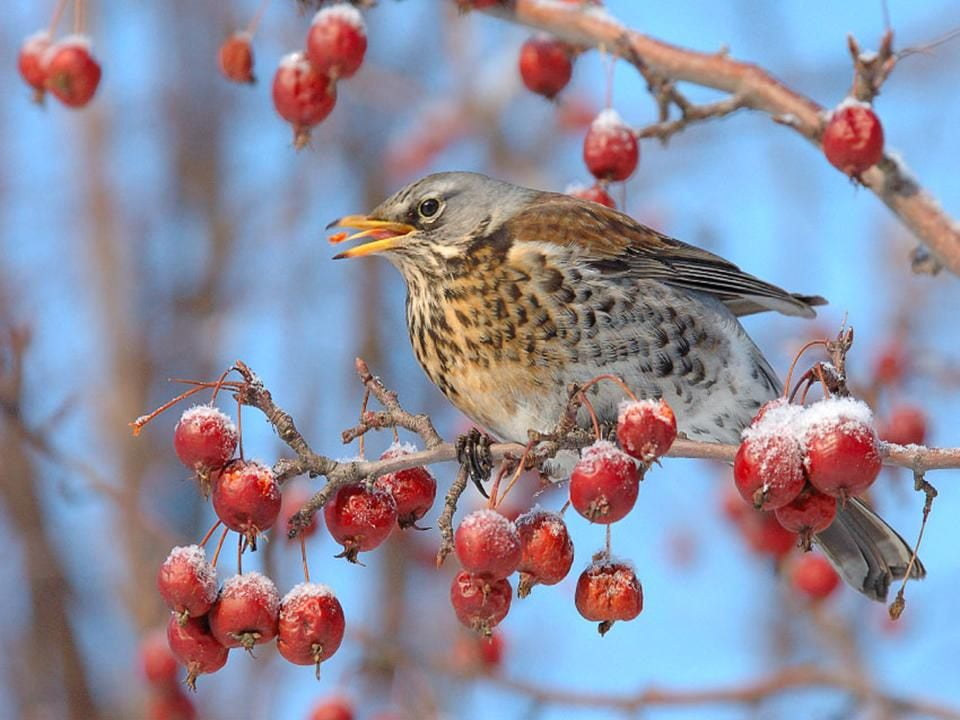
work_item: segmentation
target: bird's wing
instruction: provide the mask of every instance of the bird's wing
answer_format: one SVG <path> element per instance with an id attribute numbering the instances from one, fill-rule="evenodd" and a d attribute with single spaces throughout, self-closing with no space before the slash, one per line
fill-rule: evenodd
<path id="1" fill-rule="evenodd" d="M 658 280 L 674 287 L 706 293 L 718 298 L 736 315 L 740 316 L 766 311 L 777 311 L 787 315 L 813 317 L 815 313 L 812 307 L 827 303 L 822 297 L 793 294 L 744 272 L 735 265 L 712 253 L 676 240 L 645 226 L 626 215 L 598 204 L 559 194 L 547 193 L 537 202 L 508 221 L 506 231 L 519 241 L 548 242 L 564 246 L 576 246 L 584 250 L 594 268 L 607 274 Z"/>

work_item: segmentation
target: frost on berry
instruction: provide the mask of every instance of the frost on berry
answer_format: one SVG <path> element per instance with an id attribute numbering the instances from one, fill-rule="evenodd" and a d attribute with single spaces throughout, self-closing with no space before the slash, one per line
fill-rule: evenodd
<path id="1" fill-rule="evenodd" d="M 803 410 L 800 406 L 790 404 L 783 400 L 776 400 L 764 405 L 753 424 L 743 432 L 742 441 L 734 460 L 734 479 L 736 487 L 744 499 L 758 509 L 770 511 L 785 505 L 798 496 L 805 484 L 803 461 L 803 447 L 791 429 Z"/>
<path id="2" fill-rule="evenodd" d="M 571 474 L 569 491 L 571 504 L 577 512 L 592 522 L 606 524 L 614 523 L 626 516 L 635 504 L 639 489 L 638 471 L 634 460 L 608 441 L 599 441 L 584 449 Z"/>
<path id="3" fill-rule="evenodd" d="M 23 79 L 34 91 L 34 101 L 40 103 L 43 98 L 48 73 L 45 62 L 45 54 L 51 44 L 51 37 L 49 32 L 44 29 L 27 37 L 22 44 L 18 58 L 18 69 Z"/>
<path id="4" fill-rule="evenodd" d="M 42 61 L 46 74 L 46 87 L 55 97 L 69 107 L 78 108 L 87 105 L 95 94 L 101 78 L 101 67 L 92 54 L 90 39 L 82 35 L 70 35 L 51 45 L 44 54 Z"/>
<path id="5" fill-rule="evenodd" d="M 549 36 L 535 36 L 527 40 L 521 48 L 519 58 L 519 71 L 524 84 L 528 89 L 549 99 L 553 99 L 568 83 L 572 74 L 573 50 L 567 43 Z"/>
<path id="6" fill-rule="evenodd" d="M 160 627 L 145 634 L 140 644 L 140 661 L 144 677 L 151 686 L 163 692 L 175 689 L 177 684 L 177 671 L 178 663 L 167 642 L 165 630 Z"/>
<path id="7" fill-rule="evenodd" d="M 342 696 L 333 696 L 335 697 L 325 698 L 317 702 L 313 707 L 307 719 L 308 720 L 354 720 L 355 715 L 353 703 L 347 698 Z"/>
<path id="8" fill-rule="evenodd" d="M 632 568 L 624 563 L 602 556 L 585 569 L 578 580 L 575 595 L 576 608 L 585 619 L 599 622 L 598 631 L 602 636 L 611 628 L 614 622 L 619 620 L 630 621 L 640 614 L 643 604 L 642 588 Z"/>
<path id="9" fill-rule="evenodd" d="M 319 10 L 314 17 L 306 40 L 306 54 L 309 61 L 318 73 L 334 79 L 349 78 L 359 69 L 363 61 L 367 47 L 366 25 L 361 14 L 352 4 L 338 3 Z"/>
<path id="10" fill-rule="evenodd" d="M 831 113 L 823 133 L 822 142 L 824 152 L 829 162 L 847 175 L 856 177 L 880 161 L 883 155 L 884 139 L 883 129 L 879 119 L 868 103 L 864 103 L 852 98 L 847 98 Z"/>
<path id="11" fill-rule="evenodd" d="M 216 672 L 226 664 L 229 652 L 213 635 L 210 629 L 208 615 L 192 618 L 181 624 L 176 615 L 171 615 L 167 628 L 167 640 L 170 648 L 176 658 L 187 670 L 185 682 L 190 689 L 196 691 L 196 680 L 199 675 Z"/>
<path id="12" fill-rule="evenodd" d="M 820 492 L 812 487 L 808 487 L 789 503 L 777 509 L 774 513 L 779 523 L 788 531 L 799 534 L 801 546 L 808 551 L 812 541 L 812 536 L 828 528 L 835 518 L 837 510 L 837 500 L 833 497 Z"/>
<path id="13" fill-rule="evenodd" d="M 816 553 L 804 553 L 793 565 L 790 571 L 790 581 L 795 588 L 814 600 L 821 600 L 833 593 L 840 583 L 839 575 L 826 558 Z"/>
<path id="14" fill-rule="evenodd" d="M 233 82 L 251 84 L 255 83 L 255 77 L 253 73 L 254 59 L 251 41 L 251 34 L 246 31 L 239 31 L 234 33 L 224 41 L 219 50 L 218 57 L 220 69 L 225 78 Z"/>
<path id="15" fill-rule="evenodd" d="M 518 569 L 520 573 L 518 588 L 518 597 L 522 598 L 527 596 L 535 584 L 553 585 L 559 582 L 569 573 L 574 557 L 574 547 L 565 523 L 561 515 L 535 508 L 517 518 L 515 525 L 521 542 L 522 554 Z"/>
<path id="16" fill-rule="evenodd" d="M 639 144 L 631 129 L 627 126 L 615 110 L 609 108 L 600 112 L 590 125 L 584 141 L 583 152 L 584 161 L 589 171 L 598 179 L 613 181 L 624 181 L 635 171 L 639 161 Z"/>
<path id="17" fill-rule="evenodd" d="M 290 590 L 281 602 L 279 621 L 278 648 L 281 655 L 290 662 L 299 665 L 314 665 L 319 678 L 320 663 L 334 654 L 341 644 L 345 629 L 345 619 L 341 605 L 331 589 L 326 586 L 312 583 L 301 583 Z"/>
<path id="18" fill-rule="evenodd" d="M 207 613 L 215 600 L 217 595 L 216 569 L 206 559 L 204 549 L 196 545 L 191 545 L 173 548 L 159 570 L 157 577 L 157 585 L 159 593 L 166 603 L 183 623 L 189 617 L 196 617 Z"/>
<path id="19" fill-rule="evenodd" d="M 617 429 L 617 440 L 622 450 L 634 458 L 648 464 L 662 456 L 669 450 L 677 435 L 677 425 L 675 415 L 667 402 L 661 399 L 651 400 L 625 401 L 619 405 Z"/>
<path id="20" fill-rule="evenodd" d="M 580 199 L 587 200 L 601 204 L 612 209 L 616 209 L 616 204 L 614 200 L 607 191 L 601 184 L 595 184 L 589 187 L 577 184 L 569 186 L 566 190 L 567 194 Z"/>
<path id="21" fill-rule="evenodd" d="M 493 628 L 501 622 L 508 612 L 511 602 L 512 591 L 509 582 L 504 578 L 494 580 L 488 577 L 461 570 L 454 578 L 451 585 L 450 596 L 452 606 L 459 621 L 465 626 L 484 636 L 490 636 Z"/>
<path id="22" fill-rule="evenodd" d="M 392 495 L 397 507 L 397 521 L 400 528 L 416 527 L 416 522 L 426 514 L 432 506 L 436 497 L 437 485 L 435 479 L 426 467 L 420 466 L 383 475 L 376 479 L 374 486 Z M 381 460 L 396 458 L 416 452 L 416 448 L 410 444 L 395 443 L 382 454 Z"/>
<path id="23" fill-rule="evenodd" d="M 305 147 L 309 141 L 310 128 L 324 120 L 332 110 L 336 101 L 336 84 L 330 77 L 319 72 L 314 68 L 302 52 L 287 54 L 281 61 L 275 74 L 272 87 L 273 102 L 278 114 L 294 127 L 294 146 L 298 149 Z"/>
<path id="24" fill-rule="evenodd" d="M 177 456 L 184 465 L 198 473 L 202 483 L 207 481 L 209 471 L 223 467 L 233 456 L 238 443 L 238 435 L 236 427 L 230 418 L 217 408 L 209 405 L 198 405 L 185 411 L 175 427 L 173 445 Z"/>
<path id="25" fill-rule="evenodd" d="M 504 578 L 516 570 L 522 554 L 520 539 L 515 524 L 496 511 L 489 509 L 481 509 L 470 513 L 465 517 L 455 531 L 455 550 L 460 563 L 468 572 L 487 575 L 492 578 Z"/>
<path id="26" fill-rule="evenodd" d="M 213 507 L 218 517 L 226 527 L 244 535 L 249 546 L 255 551 L 259 534 L 272 527 L 278 517 L 282 501 L 279 487 L 271 469 L 257 461 L 236 460 L 222 470 L 217 477 L 212 495 Z"/>
<path id="27" fill-rule="evenodd" d="M 276 587 L 272 580 L 258 572 L 252 571 L 231 577 L 225 582 L 217 600 L 209 612 L 211 632 L 220 644 L 228 648 L 240 647 L 250 652 L 255 645 L 264 643 L 276 637 L 280 598 Z"/>
<path id="28" fill-rule="evenodd" d="M 874 482 L 880 471 L 882 462 L 871 410 L 863 403 L 851 398 L 831 398 L 815 403 L 804 410 L 798 421 L 798 430 L 806 452 L 805 465 L 809 482 L 820 491 L 842 500 L 861 494 Z"/>
<path id="29" fill-rule="evenodd" d="M 342 486 L 335 496 L 324 507 L 324 515 L 328 531 L 334 539 L 344 547 L 344 551 L 338 556 L 355 563 L 359 552 L 368 551 L 377 547 L 387 538 L 397 521 L 397 504 L 389 493 L 376 488 L 368 489 L 362 482 Z"/>

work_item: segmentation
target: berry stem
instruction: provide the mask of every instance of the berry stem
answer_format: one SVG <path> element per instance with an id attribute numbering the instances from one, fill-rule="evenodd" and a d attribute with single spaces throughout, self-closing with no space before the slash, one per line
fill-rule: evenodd
<path id="1" fill-rule="evenodd" d="M 85 9 L 83 0 L 75 0 L 74 11 L 74 32 L 77 34 L 83 34 L 85 23 L 84 21 Z"/>
<path id="2" fill-rule="evenodd" d="M 787 375 L 783 390 L 783 397 L 786 397 L 790 391 L 792 378 L 795 368 L 802 355 L 810 348 L 817 345 L 827 346 L 827 341 L 824 339 L 817 339 L 808 342 L 796 353 L 789 369 Z M 793 396 L 791 395 L 791 401 Z"/>
<path id="3" fill-rule="evenodd" d="M 361 426 L 364 422 L 364 418 L 366 413 L 370 395 L 369 387 L 365 387 L 365 391 L 362 400 L 360 410 L 360 417 L 359 419 Z M 365 433 L 359 435 L 358 442 L 358 454 L 360 459 L 364 459 L 365 445 Z M 394 431 L 396 434 L 396 430 L 394 427 Z"/>
<path id="4" fill-rule="evenodd" d="M 218 519 L 211 527 L 203 537 L 199 544 L 200 547 L 204 547 L 209 540 L 212 535 L 221 524 L 222 521 Z"/>
<path id="5" fill-rule="evenodd" d="M 67 2 L 69 0 L 58 0 L 50 23 L 49 32 L 51 38 L 55 35 L 57 27 L 66 8 Z"/>
<path id="6" fill-rule="evenodd" d="M 244 547 L 244 542 L 245 538 L 244 534 L 240 533 L 238 534 L 237 557 L 237 574 L 242 576 L 242 558 Z"/>
<path id="7" fill-rule="evenodd" d="M 220 553 L 226 537 L 230 529 L 225 527 L 218 542 L 218 544 L 213 557 L 211 563 L 214 567 L 216 567 Z"/>
<path id="8" fill-rule="evenodd" d="M 605 542 L 605 547 L 606 557 L 609 558 L 611 557 L 611 545 L 612 527 L 611 523 L 606 525 Z"/>
<path id="9" fill-rule="evenodd" d="M 199 392 L 205 388 L 208 384 L 198 384 L 198 385 L 178 395 L 177 396 L 148 414 L 138 418 L 133 422 L 129 424 L 133 431 L 133 436 L 138 436 L 143 427 L 147 425 L 151 420 L 171 407 Z M 192 383 L 195 381 L 172 380 L 172 382 L 187 382 Z"/>
<path id="10" fill-rule="evenodd" d="M 602 436 L 597 415 L 592 404 L 581 388 L 579 393 L 583 404 L 590 415 L 596 440 L 601 440 Z"/>
<path id="11" fill-rule="evenodd" d="M 898 620 L 905 606 L 905 587 L 911 576 L 916 563 L 919 549 L 932 506 L 932 502 L 937 495 L 937 490 L 925 480 L 923 472 L 914 472 L 914 486 L 916 490 L 924 492 L 926 497 L 922 512 L 922 520 L 917 539 L 914 546 L 900 587 L 894 600 L 888 608 L 889 616 L 894 620 Z"/>
<path id="12" fill-rule="evenodd" d="M 534 441 L 529 441 L 525 447 L 518 463 L 517 467 L 506 488 L 497 502 L 493 507 L 494 507 L 504 500 L 518 480 L 523 471 L 527 459 L 535 443 Z"/>
<path id="13" fill-rule="evenodd" d="M 487 506 L 491 509 L 496 508 L 499 503 L 498 493 L 500 484 L 501 481 L 506 472 L 506 465 L 502 462 L 490 490 Z"/>
<path id="14" fill-rule="evenodd" d="M 247 33 L 252 37 L 255 33 L 257 29 L 270 0 L 262 0 L 246 29 Z"/>
<path id="15" fill-rule="evenodd" d="M 305 583 L 310 583 L 310 577 L 308 564 L 306 551 L 305 534 L 300 532 L 299 538 L 304 579 Z"/>

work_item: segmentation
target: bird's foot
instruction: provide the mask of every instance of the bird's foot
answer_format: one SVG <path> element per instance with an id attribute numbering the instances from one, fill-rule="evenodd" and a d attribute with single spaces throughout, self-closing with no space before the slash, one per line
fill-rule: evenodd
<path id="1" fill-rule="evenodd" d="M 489 496 L 482 484 L 490 478 L 494 463 L 489 449 L 494 440 L 488 435 L 473 427 L 469 432 L 458 437 L 456 441 L 456 449 L 458 462 L 467 467 L 471 479 L 485 499 Z"/>

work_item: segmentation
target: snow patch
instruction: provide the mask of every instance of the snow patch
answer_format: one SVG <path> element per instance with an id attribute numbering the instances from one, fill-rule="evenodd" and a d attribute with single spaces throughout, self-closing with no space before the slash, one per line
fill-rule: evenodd
<path id="1" fill-rule="evenodd" d="M 269 613 L 276 613 L 279 607 L 280 599 L 276 586 L 271 579 L 256 571 L 250 571 L 245 573 L 233 576 L 225 581 L 221 593 L 233 597 L 246 597 L 263 603 Z"/>
<path id="2" fill-rule="evenodd" d="M 296 585 L 284 596 L 281 602 L 282 606 L 286 607 L 291 604 L 299 602 L 305 599 L 321 597 L 336 597 L 334 591 L 329 586 L 322 584 L 308 582 L 304 582 Z"/>
<path id="3" fill-rule="evenodd" d="M 366 35 L 366 26 L 362 15 L 356 7 L 346 3 L 342 3 L 323 8 L 316 13 L 312 21 L 313 25 L 331 21 L 340 22 L 350 26 L 362 35 Z"/>
<path id="4" fill-rule="evenodd" d="M 594 119 L 591 124 L 591 129 L 608 130 L 630 130 L 615 108 L 608 108 L 601 111 Z"/>

